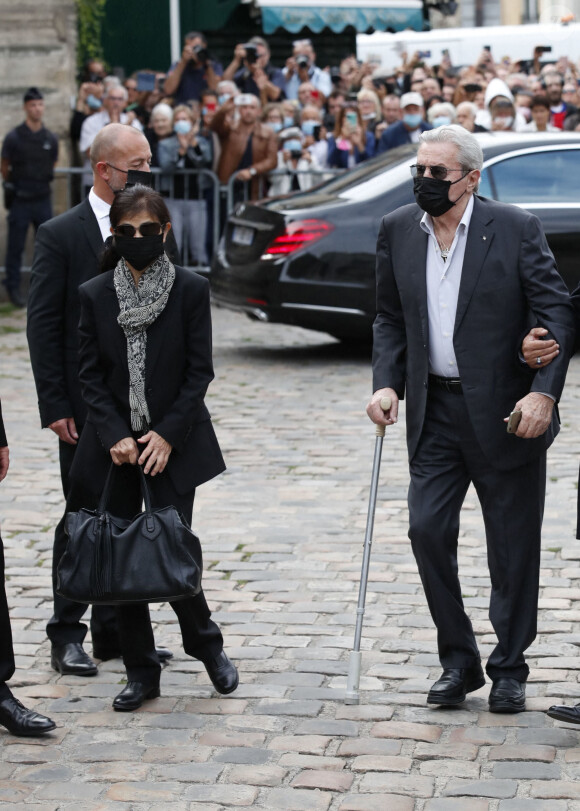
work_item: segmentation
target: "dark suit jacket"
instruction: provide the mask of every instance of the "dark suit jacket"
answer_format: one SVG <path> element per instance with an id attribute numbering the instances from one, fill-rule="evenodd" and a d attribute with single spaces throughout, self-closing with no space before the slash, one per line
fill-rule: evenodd
<path id="1" fill-rule="evenodd" d="M 411 143 L 409 132 L 402 121 L 397 121 L 389 126 L 383 133 L 377 144 L 376 151 L 377 155 L 392 148 L 406 144 Z M 420 132 L 433 129 L 431 125 L 424 121 L 422 121 L 419 127 Z"/>
<path id="2" fill-rule="evenodd" d="M 518 400 L 532 390 L 552 394 L 557 400 L 561 394 L 574 339 L 574 320 L 568 292 L 558 272 L 537 217 L 519 208 L 476 197 L 468 234 L 460 286 L 453 341 L 467 409 L 473 428 L 489 461 L 499 469 L 510 469 L 523 464 L 546 450 L 559 430 L 555 408 L 551 427 L 543 436 L 530 440 L 507 434 L 504 421 Z M 393 387 L 400 398 L 407 394 L 407 440 L 410 459 L 415 453 L 425 418 L 429 365 L 429 333 L 426 279 L 427 234 L 420 228 L 421 208 L 414 204 L 400 208 L 383 218 L 377 243 L 377 314 L 374 326 L 373 388 Z M 533 373 L 518 360 L 522 337 L 536 323 L 548 329 L 560 345 L 560 355 L 548 366 Z"/>
<path id="3" fill-rule="evenodd" d="M 99 263 L 104 247 L 100 229 L 87 197 L 79 205 L 41 225 L 37 232 L 27 308 L 27 334 L 33 371 L 37 392 L 42 427 L 46 426 L 60 419 L 74 417 L 77 428 L 81 428 L 86 418 L 86 408 L 82 398 L 78 376 L 78 327 L 80 312 L 78 286 L 99 274 Z M 174 262 L 178 256 L 172 230 L 169 234 L 168 253 Z"/>
<path id="4" fill-rule="evenodd" d="M 225 466 L 204 400 L 207 388 L 213 377 L 211 338 L 211 318 L 208 281 L 191 271 L 176 266 L 176 278 L 164 310 L 147 331 L 146 370 L 145 390 L 151 417 L 151 427 L 173 446 L 166 470 L 177 492 L 186 493 L 224 470 Z M 80 337 L 80 381 L 88 412 L 86 425 L 81 436 L 70 476 L 91 488 L 100 489 L 111 461 L 109 450 L 118 440 L 132 435 L 129 400 L 129 378 L 126 337 L 117 322 L 119 306 L 113 282 L 113 270 L 82 285 L 79 291 L 81 304 Z"/>
<path id="5" fill-rule="evenodd" d="M 37 233 L 31 276 L 27 316 L 27 331 L 32 367 L 36 385 L 42 426 L 45 427 L 59 419 L 73 417 L 78 426 L 84 422 L 86 412 L 78 381 L 78 326 L 80 311 L 78 296 L 78 286 L 98 274 L 99 260 L 104 246 L 99 226 L 87 198 L 82 203 L 40 226 Z"/>

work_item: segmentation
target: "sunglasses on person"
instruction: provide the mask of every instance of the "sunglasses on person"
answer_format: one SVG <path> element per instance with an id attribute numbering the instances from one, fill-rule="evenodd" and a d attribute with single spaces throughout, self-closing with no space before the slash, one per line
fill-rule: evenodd
<path id="1" fill-rule="evenodd" d="M 445 180 L 449 172 L 464 172 L 463 168 L 455 169 L 449 169 L 440 165 L 436 165 L 432 166 L 419 164 L 415 164 L 410 166 L 411 173 L 413 177 L 424 177 L 426 170 L 429 169 L 432 177 L 438 180 Z"/>
<path id="2" fill-rule="evenodd" d="M 158 236 L 163 231 L 165 224 L 157 222 L 144 222 L 136 228 L 132 225 L 128 224 L 124 224 L 118 225 L 114 230 L 114 234 L 117 236 L 134 238 L 138 231 L 142 237 Z"/>

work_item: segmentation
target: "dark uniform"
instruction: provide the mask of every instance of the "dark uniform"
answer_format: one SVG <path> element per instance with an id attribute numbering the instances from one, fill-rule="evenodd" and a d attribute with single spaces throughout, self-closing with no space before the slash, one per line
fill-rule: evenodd
<path id="1" fill-rule="evenodd" d="M 52 217 L 51 191 L 50 184 L 53 178 L 53 168 L 58 156 L 58 141 L 56 135 L 44 127 L 35 132 L 31 130 L 25 122 L 8 133 L 3 143 L 1 157 L 11 165 L 7 185 L 7 195 L 9 204 L 7 249 L 5 262 L 6 274 L 4 284 L 13 303 L 20 304 L 20 275 L 22 259 L 28 229 L 31 222 L 35 228 Z"/>

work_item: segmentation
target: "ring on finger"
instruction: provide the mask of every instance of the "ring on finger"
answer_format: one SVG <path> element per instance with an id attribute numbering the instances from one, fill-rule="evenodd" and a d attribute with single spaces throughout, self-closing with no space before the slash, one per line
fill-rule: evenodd
<path id="1" fill-rule="evenodd" d="M 536 363 L 538 366 L 542 365 L 543 360 L 541 359 L 543 358 L 539 357 L 536 359 Z"/>

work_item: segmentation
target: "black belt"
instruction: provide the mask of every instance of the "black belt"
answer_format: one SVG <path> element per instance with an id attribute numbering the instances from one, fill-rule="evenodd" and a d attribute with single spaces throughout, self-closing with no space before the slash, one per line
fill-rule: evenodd
<path id="1" fill-rule="evenodd" d="M 429 374 L 428 377 L 429 386 L 435 386 L 454 394 L 461 394 L 463 393 L 461 381 L 459 378 L 452 378 Z"/>

